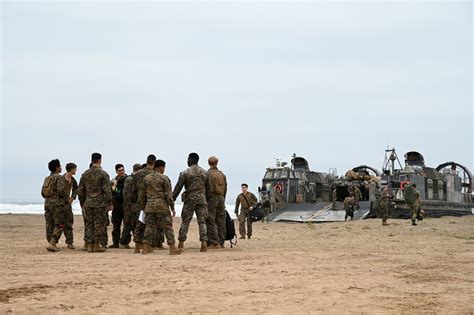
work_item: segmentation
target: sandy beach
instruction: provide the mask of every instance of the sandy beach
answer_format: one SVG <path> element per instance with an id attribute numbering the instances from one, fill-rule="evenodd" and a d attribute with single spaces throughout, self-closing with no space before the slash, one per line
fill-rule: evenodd
<path id="1" fill-rule="evenodd" d="M 58 245 L 64 249 L 58 253 L 50 253 L 45 250 L 44 219 L 39 215 L 0 215 L 1 260 L 0 285 L 0 313 L 46 313 L 57 312 L 80 313 L 140 313 L 146 311 L 170 313 L 276 313 L 313 312 L 317 313 L 362 312 L 375 313 L 398 312 L 443 312 L 474 313 L 474 216 L 455 218 L 425 219 L 418 227 L 412 227 L 409 221 L 391 220 L 391 225 L 382 228 L 380 220 L 368 220 L 343 223 L 309 224 L 285 223 L 254 223 L 254 238 L 250 240 L 239 240 L 237 247 L 199 253 L 196 221 L 192 223 L 185 254 L 170 257 L 168 251 L 156 251 L 148 255 L 133 254 L 133 250 L 110 249 L 105 253 L 87 253 L 79 250 L 83 234 L 82 217 L 75 216 L 76 250 L 66 250 L 63 237 Z M 174 227 L 176 233 L 180 225 L 177 218 Z"/>

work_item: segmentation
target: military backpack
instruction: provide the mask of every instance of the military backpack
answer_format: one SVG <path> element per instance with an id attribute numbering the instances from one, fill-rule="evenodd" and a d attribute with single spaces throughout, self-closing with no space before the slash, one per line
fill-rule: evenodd
<path id="1" fill-rule="evenodd" d="M 227 240 L 230 242 L 231 246 L 231 248 L 237 244 L 237 236 L 235 230 L 234 220 L 230 217 L 229 213 L 226 210 L 226 235 L 225 240 Z"/>
<path id="2" fill-rule="evenodd" d="M 48 198 L 52 196 L 53 196 L 54 193 L 55 177 L 52 175 L 45 177 L 41 192 L 41 193 L 44 198 Z"/>
<path id="3" fill-rule="evenodd" d="M 220 171 L 211 171 L 210 174 L 210 182 L 212 194 L 213 193 L 217 195 L 225 195 L 226 185 L 225 175 Z"/>

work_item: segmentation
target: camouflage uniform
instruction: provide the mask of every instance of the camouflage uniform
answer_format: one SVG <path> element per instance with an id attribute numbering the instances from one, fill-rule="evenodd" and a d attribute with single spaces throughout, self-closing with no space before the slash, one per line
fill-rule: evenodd
<path id="1" fill-rule="evenodd" d="M 255 195 L 250 192 L 245 193 L 245 197 L 243 193 L 239 194 L 236 200 L 235 209 L 235 213 L 238 214 L 239 207 L 241 204 L 240 214 L 238 215 L 239 225 L 239 232 L 241 237 L 245 237 L 246 231 L 245 226 L 245 222 L 247 219 L 247 236 L 250 237 L 252 236 L 252 221 L 250 217 L 250 207 L 255 207 L 258 201 Z"/>
<path id="2" fill-rule="evenodd" d="M 271 204 L 269 199 L 268 196 L 263 196 L 261 204 L 263 212 L 264 210 L 264 215 L 262 219 L 262 223 L 266 221 L 268 224 L 269 222 L 269 215 L 271 212 Z"/>
<path id="3" fill-rule="evenodd" d="M 50 197 L 46 198 L 45 195 L 45 204 L 44 206 L 45 210 L 46 232 L 46 237 L 49 243 L 52 239 L 56 243 L 58 242 L 62 234 L 64 227 L 64 214 L 66 210 L 69 196 L 66 192 L 67 183 L 63 176 L 59 174 L 53 173 L 49 176 L 53 177 L 54 184 L 53 185 L 53 193 Z"/>
<path id="4" fill-rule="evenodd" d="M 122 177 L 116 176 L 115 179 L 117 182 L 117 186 L 115 187 L 115 191 L 112 191 L 113 200 L 112 221 L 113 228 L 112 233 L 112 239 L 113 245 L 118 246 L 120 241 L 121 231 L 122 222 L 124 217 L 123 202 L 123 194 L 122 196 L 124 182 L 127 176 L 120 176 Z"/>
<path id="5" fill-rule="evenodd" d="M 362 199 L 362 194 L 359 188 L 360 187 L 355 186 L 354 189 L 354 199 L 353 204 L 356 210 L 360 208 L 359 203 L 360 199 Z"/>
<path id="6" fill-rule="evenodd" d="M 153 166 L 147 167 L 139 171 L 135 175 L 134 180 L 135 188 L 137 191 L 138 198 L 137 205 L 137 211 L 135 214 L 135 229 L 133 235 L 133 239 L 135 243 L 142 243 L 144 238 L 145 224 L 140 221 L 139 220 L 140 211 L 145 209 L 145 204 L 143 204 L 139 201 L 144 198 L 140 196 L 145 194 L 144 185 L 144 178 L 153 172 Z"/>
<path id="7" fill-rule="evenodd" d="M 209 186 L 207 190 L 208 216 L 206 220 L 207 231 L 208 241 L 209 244 L 218 244 L 223 245 L 225 241 L 226 233 L 226 216 L 225 201 L 227 190 L 227 183 L 226 178 L 222 171 L 218 170 L 218 169 L 215 165 L 208 170 L 208 178 Z M 225 187 L 224 192 L 220 194 L 212 191 L 213 190 L 211 186 L 212 174 L 213 172 L 217 172 L 221 173 L 224 177 L 225 181 Z"/>
<path id="8" fill-rule="evenodd" d="M 334 189 L 332 191 L 332 210 L 337 210 L 337 191 L 338 190 Z"/>
<path id="9" fill-rule="evenodd" d="M 180 174 L 178 181 L 173 191 L 173 200 L 176 200 L 184 185 L 185 189 L 182 198 L 183 202 L 184 202 L 181 215 L 182 221 L 181 227 L 180 227 L 178 240 L 182 242 L 186 241 L 190 222 L 191 222 L 194 212 L 196 213 L 199 229 L 200 241 L 203 242 L 208 240 L 207 233 L 206 219 L 208 215 L 208 206 L 206 198 L 206 191 L 209 187 L 209 184 L 206 170 L 205 170 L 197 165 L 192 165 Z"/>
<path id="10" fill-rule="evenodd" d="M 382 218 L 383 222 L 384 222 L 388 219 L 390 210 L 391 204 L 394 198 L 394 196 L 391 190 L 384 190 L 381 195 L 380 208 L 380 214 Z"/>
<path id="11" fill-rule="evenodd" d="M 175 238 L 172 224 L 173 220 L 170 213 L 170 209 L 174 210 L 174 204 L 171 193 L 171 182 L 167 176 L 156 172 L 153 172 L 144 178 L 144 193 L 140 195 L 139 204 L 145 204 L 145 222 L 146 226 L 144 236 L 144 243 L 152 244 L 153 240 L 153 235 L 158 224 L 166 236 L 167 242 L 170 246 L 175 244 Z"/>
<path id="12" fill-rule="evenodd" d="M 104 230 L 106 234 L 107 209 L 112 203 L 112 196 L 109 175 L 98 166 L 93 166 L 84 172 L 81 177 L 78 189 L 78 196 L 81 205 L 84 209 L 86 220 L 86 242 L 92 244 L 103 240 L 104 236 Z"/>
<path id="13" fill-rule="evenodd" d="M 411 211 L 411 219 L 412 223 L 416 222 L 416 220 L 422 218 L 421 216 L 421 212 L 420 195 L 418 191 L 419 190 L 414 189 L 415 193 L 415 202 L 413 203 L 407 203 L 407 204 Z"/>
<path id="14" fill-rule="evenodd" d="M 71 177 L 71 182 L 67 181 L 66 177 L 64 176 L 66 183 L 66 195 L 72 199 L 72 201 L 68 202 L 64 215 L 64 232 L 66 239 L 66 244 L 73 244 L 73 231 L 74 217 L 72 209 L 72 202 L 74 200 L 77 198 L 77 190 L 78 186 L 77 182 L 74 177 Z"/>
<path id="15" fill-rule="evenodd" d="M 345 221 L 350 217 L 352 220 L 354 216 L 354 197 L 346 197 L 344 200 L 344 208 L 346 212 L 345 217 Z"/>
<path id="16" fill-rule="evenodd" d="M 137 201 L 138 197 L 137 191 L 135 183 L 135 173 L 125 179 L 123 193 L 123 200 L 124 226 L 120 243 L 124 245 L 128 245 L 131 240 L 131 233 L 133 233 L 136 227 L 136 223 L 138 220 L 138 216 L 140 212 Z"/>

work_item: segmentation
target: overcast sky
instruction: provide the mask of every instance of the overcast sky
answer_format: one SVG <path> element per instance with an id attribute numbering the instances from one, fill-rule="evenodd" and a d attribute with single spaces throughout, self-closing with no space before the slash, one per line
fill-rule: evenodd
<path id="1" fill-rule="evenodd" d="M 395 146 L 400 156 L 411 149 L 421 151 L 430 167 L 452 159 L 473 169 L 472 22 L 473 8 L 471 2 L 440 3 L 279 3 L 203 4 L 175 3 L 35 3 L 2 1 L 1 70 L 1 201 L 41 201 L 40 190 L 49 159 L 59 158 L 63 165 L 73 160 L 79 166 L 79 175 L 88 167 L 91 152 L 102 152 L 104 169 L 113 177 L 115 163 L 122 162 L 129 173 L 133 163 L 143 163 L 150 152 L 167 161 L 167 172 L 174 185 L 180 171 L 186 168 L 187 153 L 195 151 L 201 155 L 201 165 L 207 167 L 207 156 L 217 155 L 230 185 L 229 198 L 234 199 L 242 182 L 247 182 L 255 193 L 267 166 L 273 165 L 275 156 L 288 161 L 294 152 L 307 158 L 313 170 L 327 172 L 329 168 L 337 168 L 340 175 L 356 165 L 367 164 L 381 169 L 386 145 Z"/>

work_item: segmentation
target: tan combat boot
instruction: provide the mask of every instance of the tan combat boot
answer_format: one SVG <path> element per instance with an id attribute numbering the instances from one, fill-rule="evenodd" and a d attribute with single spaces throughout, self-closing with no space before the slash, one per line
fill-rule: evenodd
<path id="1" fill-rule="evenodd" d="M 140 253 L 140 251 L 143 247 L 143 243 L 139 242 L 135 242 L 135 246 L 134 253 Z"/>
<path id="2" fill-rule="evenodd" d="M 171 255 L 178 255 L 182 253 L 182 249 L 178 248 L 176 248 L 174 244 L 170 245 L 169 244 L 170 254 Z"/>
<path id="3" fill-rule="evenodd" d="M 178 248 L 182 250 L 184 250 L 184 241 L 179 241 Z"/>
<path id="4" fill-rule="evenodd" d="M 87 252 L 90 253 L 94 252 L 94 244 L 92 243 L 87 243 Z"/>
<path id="5" fill-rule="evenodd" d="M 390 225 L 389 222 L 388 224 L 386 220 L 383 220 L 382 222 L 382 226 L 386 226 Z"/>
<path id="6" fill-rule="evenodd" d="M 207 248 L 212 249 L 219 249 L 222 247 L 218 244 L 212 244 Z"/>
<path id="7" fill-rule="evenodd" d="M 143 245 L 142 255 L 143 254 L 150 254 L 148 253 L 152 252 L 150 244 L 148 242 L 144 242 Z"/>
<path id="8" fill-rule="evenodd" d="M 61 250 L 61 249 L 56 246 L 57 242 L 52 239 L 51 240 L 49 243 L 49 244 L 46 249 L 51 252 L 57 252 Z"/>
<path id="9" fill-rule="evenodd" d="M 201 244 L 201 250 L 199 251 L 203 252 L 207 252 L 207 241 L 202 241 Z"/>
<path id="10" fill-rule="evenodd" d="M 84 248 L 83 246 L 82 251 L 87 251 L 88 249 L 88 243 L 86 242 L 84 242 Z"/>
<path id="11" fill-rule="evenodd" d="M 106 249 L 101 247 L 99 243 L 100 242 L 95 242 L 93 245 L 93 252 L 105 252 L 106 250 Z"/>
<path id="12" fill-rule="evenodd" d="M 73 249 L 75 249 L 75 246 L 71 243 L 69 244 L 67 244 L 67 249 L 75 250 Z"/>

